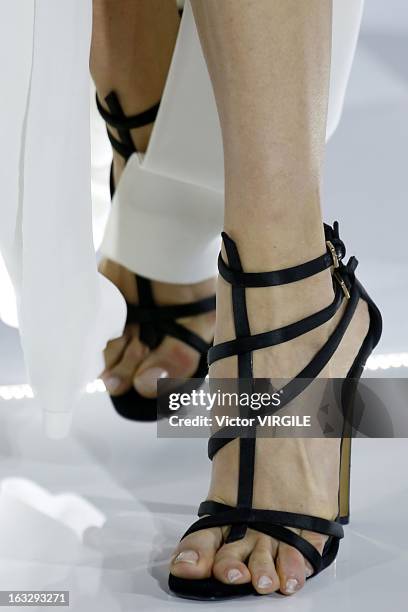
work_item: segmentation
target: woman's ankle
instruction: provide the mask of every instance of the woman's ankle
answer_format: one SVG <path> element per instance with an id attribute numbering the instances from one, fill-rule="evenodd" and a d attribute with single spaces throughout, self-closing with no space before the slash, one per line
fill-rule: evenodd
<path id="1" fill-rule="evenodd" d="M 255 230 L 252 223 L 231 229 L 227 227 L 226 231 L 235 242 L 239 251 L 242 267 L 245 272 L 263 272 L 280 270 L 304 264 L 324 254 L 327 249 L 323 226 L 320 217 L 316 215 L 314 220 L 307 217 L 288 223 L 288 217 L 283 224 L 277 221 L 276 227 L 269 230 L 264 228 Z M 271 287 L 246 289 L 246 297 L 251 333 L 259 333 L 298 321 L 323 309 L 333 301 L 334 294 L 331 268 L 326 270 L 300 281 Z M 224 302 L 231 303 L 231 288 L 220 278 L 218 295 L 220 305 Z M 228 259 L 223 247 L 222 253 L 223 259 L 228 265 Z"/>
<path id="2" fill-rule="evenodd" d="M 319 199 L 315 197 L 305 200 L 304 211 L 300 212 L 298 207 L 292 206 L 290 200 L 278 206 L 272 194 L 270 198 L 271 205 L 267 215 L 264 206 L 259 210 L 256 204 L 244 215 L 233 215 L 232 219 L 226 214 L 225 231 L 236 242 L 244 270 L 248 272 L 279 270 L 299 265 L 318 257 L 326 251 L 325 239 Z"/>

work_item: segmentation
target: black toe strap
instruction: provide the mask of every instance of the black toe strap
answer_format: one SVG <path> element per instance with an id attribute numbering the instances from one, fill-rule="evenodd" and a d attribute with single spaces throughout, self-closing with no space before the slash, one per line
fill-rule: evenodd
<path id="1" fill-rule="evenodd" d="M 296 548 L 310 562 L 316 574 L 323 568 L 322 556 L 312 544 L 290 529 L 296 529 L 316 532 L 338 540 L 344 537 L 343 527 L 337 522 L 310 515 L 250 508 L 237 508 L 209 500 L 201 503 L 199 514 L 207 514 L 194 523 L 181 538 L 193 533 L 207 528 L 231 526 L 231 532 L 235 526 L 242 525 L 265 534 Z M 241 532 L 245 534 L 246 529 Z M 239 532 L 234 529 L 235 534 Z M 232 541 L 228 538 L 228 542 Z"/>
<path id="2" fill-rule="evenodd" d="M 137 305 L 128 304 L 128 315 L 127 319 L 129 323 L 156 323 L 168 320 L 180 319 L 207 313 L 215 309 L 215 295 L 195 302 L 171 306 L 157 306 L 148 308 Z"/>
<path id="3" fill-rule="evenodd" d="M 178 339 L 193 348 L 201 354 L 206 354 L 211 346 L 196 333 L 177 322 L 176 320 L 207 313 L 215 310 L 215 295 L 193 302 L 184 304 L 168 306 L 158 305 L 154 298 L 151 281 L 139 275 L 135 275 L 138 292 L 139 305 L 127 303 L 127 324 L 138 324 L 140 329 L 139 336 L 141 341 L 151 349 L 157 348 L 166 336 L 171 336 Z"/>
<path id="4" fill-rule="evenodd" d="M 313 531 L 324 535 L 336 537 L 340 539 L 344 537 L 344 531 L 342 525 L 334 521 L 311 515 L 282 511 L 269 510 L 252 508 L 238 508 L 210 500 L 206 500 L 200 504 L 198 515 L 200 517 L 207 515 L 220 515 L 229 512 L 234 513 L 234 522 L 240 522 L 255 523 L 253 522 L 269 523 L 293 528 L 303 530 Z"/>
<path id="5" fill-rule="evenodd" d="M 184 326 L 172 321 L 169 321 L 162 325 L 161 327 L 164 333 L 177 339 L 188 345 L 195 350 L 201 354 L 205 354 L 206 355 L 211 345 L 204 340 L 198 335 L 194 332 Z"/>

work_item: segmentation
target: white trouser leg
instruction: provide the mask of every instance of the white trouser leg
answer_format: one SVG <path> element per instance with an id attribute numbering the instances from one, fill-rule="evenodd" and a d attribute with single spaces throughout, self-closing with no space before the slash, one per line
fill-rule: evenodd
<path id="1" fill-rule="evenodd" d="M 190 4 L 187 0 L 174 54 L 162 101 L 147 152 L 144 157 L 134 154 L 125 168 L 115 195 L 101 250 L 105 255 L 132 270 L 151 279 L 176 283 L 191 283 L 201 281 L 215 275 L 220 233 L 223 222 L 223 155 L 220 129 L 213 91 L 199 41 Z M 357 42 L 364 0 L 334 0 L 333 15 L 333 39 L 327 137 L 331 136 L 340 120 L 345 93 Z"/>
<path id="2" fill-rule="evenodd" d="M 102 350 L 110 338 L 120 336 L 126 316 L 126 310 L 120 292 L 101 275 L 97 275 L 96 259 L 92 244 L 89 162 L 89 49 L 91 33 L 92 0 L 24 0 L 2 3 L 0 25 L 0 81 L 3 87 L 0 102 L 0 130 L 5 144 L 0 162 L 2 197 L 0 204 L 0 248 L 16 291 L 21 338 L 28 374 L 38 402 L 44 411 L 46 428 L 51 435 L 60 436 L 67 432 L 71 410 L 81 391 L 103 368 Z"/>

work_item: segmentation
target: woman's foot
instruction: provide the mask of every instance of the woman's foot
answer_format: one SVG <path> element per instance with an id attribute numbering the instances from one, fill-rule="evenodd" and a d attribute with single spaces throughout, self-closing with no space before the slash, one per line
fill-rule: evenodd
<path id="1" fill-rule="evenodd" d="M 179 340 L 167 335 L 156 349 L 151 350 L 139 340 L 139 325 L 127 325 L 122 336 L 109 342 L 105 351 L 105 369 L 101 376 L 111 396 L 121 396 L 133 387 L 145 398 L 154 398 L 157 394 L 157 380 L 164 377 L 179 378 L 191 377 L 196 372 L 201 356 L 196 350 Z M 193 302 L 213 295 L 215 291 L 215 278 L 192 285 L 180 285 L 158 282 L 152 282 L 153 295 L 157 305 L 175 305 Z M 100 272 L 116 285 L 128 303 L 138 304 L 137 286 L 134 273 L 112 260 L 104 259 L 100 265 Z M 176 320 L 180 324 L 194 332 L 209 344 L 214 338 L 215 311 L 204 314 Z M 139 128 L 129 131 L 129 137 L 132 139 L 135 151 L 146 151 L 152 129 L 153 122 Z M 118 185 L 126 165 L 126 160 L 113 149 L 113 175 L 114 185 Z M 114 128 L 108 128 L 115 138 L 120 139 L 120 135 Z"/>
<path id="2" fill-rule="evenodd" d="M 151 350 L 139 340 L 138 325 L 127 325 L 122 336 L 109 342 L 105 351 L 105 368 L 102 377 L 111 396 L 121 395 L 134 386 L 139 393 L 148 398 L 155 397 L 157 392 L 157 379 L 165 377 L 178 378 L 190 377 L 196 372 L 200 358 L 199 352 L 177 339 L 167 336 L 156 349 Z M 215 280 L 211 279 L 194 285 L 177 285 L 166 283 L 152 282 L 155 300 L 161 305 L 174 305 L 197 301 L 215 293 Z M 99 270 L 116 285 L 129 303 L 137 304 L 138 300 L 137 289 L 134 274 L 122 266 L 110 260 L 103 260 Z M 211 344 L 214 335 L 215 311 L 176 321 L 193 331 Z"/>
<path id="3" fill-rule="evenodd" d="M 222 544 L 227 527 L 208 529 L 193 533 L 182 540 L 176 550 L 171 563 L 171 573 L 179 577 L 197 579 L 212 576 L 225 584 L 239 584 L 251 582 L 259 594 L 267 594 L 278 590 L 289 596 L 302 588 L 306 578 L 313 573 L 310 565 L 296 549 L 249 528 L 244 539 L 228 544 Z M 338 513 L 339 439 L 275 439 L 261 438 L 257 439 L 253 507 L 310 514 L 333 520 Z M 246 290 L 249 318 L 252 334 L 276 328 L 300 319 L 321 309 L 333 300 L 333 292 L 330 271 L 326 270 L 318 275 L 290 285 L 268 288 Z M 253 352 L 255 377 L 292 378 L 303 368 L 325 342 L 341 317 L 344 309 L 342 307 L 334 318 L 323 326 L 284 344 Z M 236 504 L 239 453 L 237 439 L 222 448 L 213 459 L 211 484 L 208 499 L 232 505 Z M 321 375 L 327 377 L 342 377 L 346 375 L 368 330 L 369 318 L 366 302 L 360 301 L 351 323 L 336 353 Z M 215 344 L 235 337 L 231 313 L 230 287 L 220 278 L 217 296 L 217 320 Z M 236 378 L 237 366 L 235 356 L 215 363 L 209 371 L 213 378 Z M 303 531 L 301 535 L 322 552 L 326 538 L 320 534 Z"/>

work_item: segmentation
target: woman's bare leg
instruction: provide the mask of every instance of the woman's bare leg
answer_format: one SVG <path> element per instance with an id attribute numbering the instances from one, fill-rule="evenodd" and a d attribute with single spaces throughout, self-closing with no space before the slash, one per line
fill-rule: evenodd
<path id="1" fill-rule="evenodd" d="M 324 157 L 331 45 L 331 1 L 315 0 L 305 3 L 291 0 L 192 0 L 193 10 L 215 93 L 222 129 L 225 157 L 226 200 L 225 205 L 225 229 L 236 242 L 246 271 L 260 271 L 280 269 L 303 263 L 325 252 L 321 207 L 321 182 Z M 261 439 L 257 441 L 254 507 L 301 512 L 333 519 L 337 513 L 339 440 Z M 221 528 L 193 533 L 180 543 L 170 569 L 175 575 L 192 578 L 214 575 L 223 582 L 241 583 L 251 581 L 260 594 L 278 590 L 291 595 L 305 584 L 305 575 L 312 570 L 297 550 L 250 529 L 242 540 L 222 546 Z M 294 322 L 327 306 L 334 299 L 331 272 L 327 270 L 301 282 L 279 287 L 246 290 L 251 333 L 263 332 Z M 254 372 L 257 377 L 291 378 L 304 367 L 328 338 L 338 320 L 340 312 L 335 320 L 290 342 L 254 353 Z M 236 503 L 238 475 L 238 440 L 221 448 L 214 459 L 209 498 L 232 505 Z M 323 374 L 327 376 L 345 376 L 367 330 L 368 316 L 365 305 L 360 304 L 340 349 Z M 220 279 L 217 292 L 216 343 L 234 338 L 229 286 Z M 218 379 L 237 376 L 236 358 L 231 358 L 215 363 L 210 374 Z M 322 551 L 325 537 L 304 531 L 302 535 Z"/>
<path id="2" fill-rule="evenodd" d="M 111 91 L 115 91 L 118 95 L 126 115 L 134 115 L 147 109 L 160 100 L 166 80 L 178 31 L 180 20 L 175 0 L 93 0 L 93 32 L 91 54 L 91 70 L 101 104 Z M 138 328 L 130 326 L 122 337 L 109 343 L 105 354 L 106 370 L 103 375 L 106 384 L 112 395 L 121 395 L 133 385 L 145 396 L 154 396 L 157 378 L 167 375 L 181 377 L 193 374 L 198 364 L 198 354 L 188 346 L 174 339 L 166 338 L 156 351 L 151 352 L 138 340 Z M 209 295 L 215 290 L 213 280 L 193 285 L 176 285 L 164 283 L 153 283 L 155 297 L 159 303 L 174 304 L 193 301 Z M 130 302 L 137 303 L 137 293 L 133 273 L 113 261 L 106 260 L 101 263 L 101 272 L 114 282 Z M 209 341 L 213 338 L 213 315 L 205 315 L 182 321 L 185 325 Z M 133 131 L 132 136 L 137 149 L 142 152 L 146 150 L 152 127 L 151 125 Z M 114 175 L 117 185 L 125 164 L 123 159 L 114 152 Z"/>

